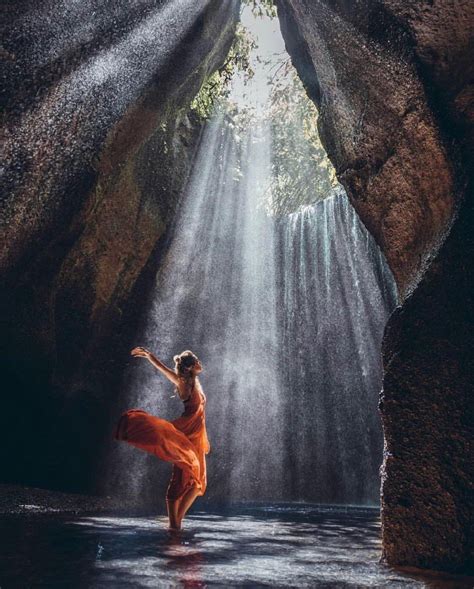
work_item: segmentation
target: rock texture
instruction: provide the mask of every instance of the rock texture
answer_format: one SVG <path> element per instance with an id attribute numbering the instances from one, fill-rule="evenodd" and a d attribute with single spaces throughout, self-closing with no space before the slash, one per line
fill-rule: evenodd
<path id="1" fill-rule="evenodd" d="M 233 39 L 239 8 L 239 0 L 119 1 L 111 4 L 93 0 L 67 5 L 59 0 L 14 3 L 6 15 L 7 27 L 3 36 L 5 166 L 0 264 L 2 275 L 2 353 L 5 394 L 2 413 L 2 430 L 9 444 L 2 444 L 2 480 L 75 490 L 93 490 L 100 442 L 110 436 L 107 419 L 135 321 L 143 304 L 139 287 L 161 247 L 188 174 L 200 131 L 200 123 L 185 113 L 205 78 L 224 61 Z"/>
<path id="2" fill-rule="evenodd" d="M 381 246 L 397 281 L 403 306 L 391 316 L 385 338 L 384 353 L 385 378 L 380 407 L 386 439 L 382 472 L 383 553 L 389 563 L 455 570 L 467 568 L 472 558 L 470 523 L 472 515 L 472 444 L 473 304 L 473 197 L 472 193 L 474 101 L 472 89 L 474 4 L 468 0 L 283 0 L 276 2 L 287 47 L 309 93 L 320 109 L 319 127 L 323 142 L 358 214 Z"/>

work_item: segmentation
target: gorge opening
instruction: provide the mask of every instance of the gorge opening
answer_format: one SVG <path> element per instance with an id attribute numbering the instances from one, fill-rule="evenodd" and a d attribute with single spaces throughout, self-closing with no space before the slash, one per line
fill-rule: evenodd
<path id="1" fill-rule="evenodd" d="M 317 114 L 287 56 L 277 20 L 267 15 L 256 17 L 249 6 L 243 9 L 240 45 L 245 45 L 247 67 L 234 69 L 225 93 L 209 106 L 205 86 L 195 101 L 196 108 L 208 108 L 188 182 L 179 202 L 177 215 L 168 238 L 135 342 L 154 351 L 170 365 L 174 354 L 191 348 L 205 364 L 201 381 L 209 396 L 207 414 L 211 451 L 208 469 L 209 489 L 204 500 L 215 502 L 256 501 L 305 501 L 329 504 L 378 505 L 383 436 L 376 406 L 382 382 L 381 341 L 386 320 L 397 303 L 396 285 L 380 250 L 355 213 L 319 141 L 316 124 Z M 151 505 L 167 486 L 169 467 L 128 447 L 113 448 L 106 486 Z M 179 400 L 168 383 L 150 367 L 134 360 L 125 371 L 122 407 L 138 407 L 170 420 L 179 408 Z M 121 475 L 125 469 L 131 474 L 125 481 Z"/>

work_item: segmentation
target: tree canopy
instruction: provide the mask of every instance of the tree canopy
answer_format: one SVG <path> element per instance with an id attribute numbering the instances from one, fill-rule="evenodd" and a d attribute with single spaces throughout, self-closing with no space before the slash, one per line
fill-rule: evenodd
<path id="1" fill-rule="evenodd" d="M 335 171 L 321 143 L 317 126 L 318 112 L 313 102 L 309 99 L 301 81 L 287 53 L 273 57 L 266 62 L 267 82 L 270 89 L 268 106 L 263 113 L 257 113 L 250 105 L 234 103 L 230 98 L 231 82 L 236 73 L 242 75 L 245 83 L 250 83 L 255 72 L 252 66 L 252 57 L 258 59 L 258 42 L 243 25 L 239 24 L 234 42 L 224 65 L 207 80 L 191 106 L 203 118 L 209 118 L 217 107 L 225 111 L 227 120 L 237 137 L 243 137 L 250 127 L 270 130 L 271 146 L 271 171 L 264 192 L 265 206 L 272 215 L 283 215 L 294 211 L 302 206 L 311 204 L 328 196 L 338 184 Z M 272 0 L 244 0 L 257 18 L 273 18 L 276 14 Z M 267 139 L 269 133 L 262 132 L 256 135 Z"/>

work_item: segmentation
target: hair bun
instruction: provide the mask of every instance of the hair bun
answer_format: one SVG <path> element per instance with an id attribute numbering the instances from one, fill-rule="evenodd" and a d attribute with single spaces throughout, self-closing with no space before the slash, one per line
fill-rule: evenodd
<path id="1" fill-rule="evenodd" d="M 176 365 L 175 367 L 178 373 L 183 376 L 189 377 L 192 371 L 193 366 L 198 362 L 198 358 L 191 350 L 186 350 L 172 357 Z"/>

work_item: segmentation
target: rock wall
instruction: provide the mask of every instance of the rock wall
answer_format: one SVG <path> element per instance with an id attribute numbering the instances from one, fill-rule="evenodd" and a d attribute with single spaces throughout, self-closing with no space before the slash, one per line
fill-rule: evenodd
<path id="1" fill-rule="evenodd" d="M 143 283 L 151 273 L 150 265 L 160 249 L 189 172 L 200 131 L 200 123 L 185 112 L 204 79 L 224 61 L 232 42 L 239 11 L 239 0 L 145 0 L 109 3 L 91 0 L 71 5 L 60 0 L 20 2 L 9 8 L 3 37 L 4 81 L 5 190 L 1 221 L 3 240 L 0 261 L 2 276 L 2 354 L 5 389 L 1 426 L 9 445 L 2 445 L 2 479 L 70 490 L 94 490 L 99 447 L 110 435 L 108 419 L 133 328 L 143 306 Z"/>
<path id="2" fill-rule="evenodd" d="M 380 405 L 385 437 L 382 482 L 383 553 L 388 563 L 464 571 L 472 557 L 469 529 L 472 510 L 472 407 L 471 382 L 473 371 L 473 209 L 472 178 L 474 145 L 473 54 L 474 4 L 468 0 L 277 0 L 278 12 L 287 48 L 309 94 L 320 108 L 319 126 L 322 140 L 356 210 L 383 250 L 396 279 L 403 304 L 389 319 L 383 351 L 385 375 Z"/>

